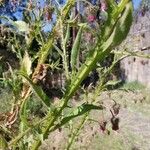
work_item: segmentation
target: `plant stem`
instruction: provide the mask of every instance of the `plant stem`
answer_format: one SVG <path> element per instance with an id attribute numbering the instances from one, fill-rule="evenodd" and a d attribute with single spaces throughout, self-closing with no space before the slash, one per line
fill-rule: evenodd
<path id="1" fill-rule="evenodd" d="M 34 125 L 30 127 L 22 133 L 21 133 L 14 139 L 9 143 L 9 146 L 16 145 L 19 140 L 32 130 L 32 129 L 40 124 L 48 118 L 46 117 L 36 123 Z"/>
<path id="2" fill-rule="evenodd" d="M 91 59 L 86 62 L 88 63 L 83 65 L 83 69 L 82 71 L 84 72 L 79 72 L 79 76 L 80 78 L 77 77 L 76 82 L 75 80 L 75 84 L 71 84 L 71 87 L 73 88 L 70 88 L 68 93 L 65 94 L 63 99 L 61 100 L 62 102 L 60 109 L 59 109 L 57 114 L 54 116 L 53 117 L 49 122 L 48 120 L 46 124 L 47 126 L 43 133 L 43 138 L 45 139 L 47 136 L 51 127 L 53 126 L 54 122 L 58 119 L 65 107 L 67 107 L 68 102 L 69 100 L 76 91 L 80 85 L 80 84 L 83 80 L 95 66 L 99 58 L 103 59 L 107 56 L 106 53 L 107 55 L 107 50 L 103 49 L 106 51 L 104 51 L 98 55 L 99 54 L 95 51 L 94 55 L 94 59 L 92 61 Z M 37 150 L 38 148 L 41 144 L 41 140 L 39 140 L 33 145 L 35 146 L 31 149 L 33 150 Z M 109 47 L 109 45 L 105 46 L 108 47 Z"/>
<path id="3" fill-rule="evenodd" d="M 83 127 L 85 123 L 88 119 L 89 112 L 85 114 L 81 121 L 81 122 L 78 127 L 74 132 L 69 140 L 68 144 L 67 145 L 65 150 L 69 150 L 71 147 L 75 139 L 78 135 L 80 131 Z"/>
<path id="4" fill-rule="evenodd" d="M 46 59 L 49 53 L 49 51 L 52 47 L 53 46 L 53 42 L 56 30 L 57 30 L 56 28 L 58 27 L 59 23 L 59 19 L 60 21 L 59 17 L 58 20 L 54 28 L 53 29 L 52 33 L 49 38 L 48 40 L 43 46 L 40 52 L 41 52 L 39 57 L 38 64 L 33 74 L 33 77 L 39 69 L 39 65 L 45 62 Z M 13 140 L 9 143 L 10 146 L 17 143 L 20 139 L 32 130 L 33 128 L 34 127 L 40 124 L 41 123 L 48 117 L 50 118 L 52 116 L 47 115 L 44 119 L 41 120 L 33 126 L 28 128 L 27 130 L 20 134 Z M 74 4 L 76 2 L 73 0 L 68 0 L 66 4 L 63 8 L 62 11 L 64 19 L 66 18 L 70 10 Z M 46 137 L 46 135 L 47 135 L 50 128 L 57 119 L 61 113 L 63 108 L 64 108 L 64 107 L 59 111 L 58 115 L 54 116 L 50 121 L 50 122 L 47 123 L 48 125 L 45 130 L 44 133 L 44 137 Z M 25 93 L 23 100 L 25 101 L 28 97 L 30 94 L 31 89 L 32 88 L 28 87 L 25 92 Z M 42 141 L 38 140 L 33 149 L 38 149 L 38 148 L 41 144 L 41 142 Z M 22 101 L 20 102 L 19 100 L 19 104 L 23 102 Z M 36 83 L 36 79 L 34 82 Z"/>
<path id="5" fill-rule="evenodd" d="M 130 51 L 126 50 L 122 51 L 118 51 L 114 50 L 113 53 L 118 54 L 120 54 L 130 56 L 135 56 L 143 58 L 147 58 L 150 59 L 150 54 L 145 54 L 138 51 Z"/>
<path id="6" fill-rule="evenodd" d="M 47 138 L 49 130 L 49 129 L 55 121 L 55 120 L 58 118 L 53 116 L 49 122 L 48 126 L 46 128 L 43 132 L 43 139 Z M 35 143 L 34 145 L 33 143 L 33 146 L 31 150 L 37 150 L 41 144 L 42 143 L 41 140 L 37 140 Z"/>
<path id="7" fill-rule="evenodd" d="M 63 26 L 63 22 L 60 18 L 60 26 L 61 32 L 61 36 L 62 44 L 61 42 L 63 51 L 63 58 L 62 56 L 63 60 L 63 64 L 65 72 L 66 78 L 68 80 L 69 80 L 69 76 L 68 63 L 66 49 L 66 42 L 64 36 Z"/>

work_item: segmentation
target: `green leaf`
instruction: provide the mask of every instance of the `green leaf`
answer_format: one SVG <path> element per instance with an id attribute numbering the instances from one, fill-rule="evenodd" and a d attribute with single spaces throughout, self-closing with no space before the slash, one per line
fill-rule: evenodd
<path id="1" fill-rule="evenodd" d="M 50 36 L 46 43 L 42 45 L 41 49 L 40 50 L 38 55 L 39 59 L 38 60 L 38 64 L 43 64 L 47 58 L 47 57 L 52 50 L 53 45 L 54 41 L 54 38 L 51 36 Z"/>
<path id="2" fill-rule="evenodd" d="M 119 45 L 126 37 L 129 31 L 132 24 L 133 16 L 132 17 L 133 7 L 132 3 L 131 1 L 127 3 L 125 8 L 116 25 L 114 31 L 115 29 L 114 33 L 114 37 L 113 44 L 111 45 L 115 46 Z"/>
<path id="3" fill-rule="evenodd" d="M 102 41 L 106 41 L 109 37 L 113 31 L 115 26 L 116 26 L 116 22 L 120 17 L 123 13 L 124 10 L 126 6 L 130 1 L 131 0 L 121 0 L 121 1 L 118 6 L 114 5 L 113 2 L 114 4 L 113 0 L 106 0 L 108 5 L 108 9 L 107 14 L 108 12 L 108 18 L 101 30 L 101 34 L 100 34 L 102 39 L 104 40 Z"/>
<path id="4" fill-rule="evenodd" d="M 31 58 L 30 58 L 28 53 L 26 51 L 23 58 L 23 59 L 21 63 L 21 72 L 22 72 L 27 75 L 29 76 L 30 74 L 31 76 L 32 70 L 31 71 L 32 63 Z"/>
<path id="5" fill-rule="evenodd" d="M 117 7 L 117 5 L 115 1 L 113 0 L 106 0 L 107 5 L 109 9 L 112 8 L 112 9 L 116 9 Z"/>
<path id="6" fill-rule="evenodd" d="M 26 108 L 27 104 L 27 100 L 25 100 L 24 102 L 23 100 L 20 110 L 20 116 L 22 123 L 22 133 L 24 131 L 25 127 L 29 127 L 31 125 L 28 123 L 27 116 L 27 112 Z"/>
<path id="7" fill-rule="evenodd" d="M 63 53 L 60 48 L 58 48 L 54 43 L 53 46 L 57 52 L 58 52 L 61 57 L 63 57 Z"/>
<path id="8" fill-rule="evenodd" d="M 9 23 L 10 21 L 10 25 L 11 24 L 15 27 L 16 27 L 19 32 L 29 32 L 30 30 L 29 25 L 25 22 L 20 20 L 16 21 L 11 20 L 11 19 L 6 16 L 0 16 L 0 18 L 8 21 Z"/>
<path id="9" fill-rule="evenodd" d="M 58 124 L 52 129 L 55 130 L 60 127 L 62 126 L 71 120 L 84 114 L 92 110 L 102 110 L 105 108 L 102 106 L 98 106 L 91 104 L 83 103 L 85 104 L 83 104 L 80 106 L 79 106 L 73 110 L 70 114 L 62 119 L 59 124 Z"/>
<path id="10" fill-rule="evenodd" d="M 29 30 L 29 26 L 26 22 L 19 20 L 21 21 L 11 21 L 13 26 L 16 27 L 19 32 L 29 32 L 30 28 Z"/>
<path id="11" fill-rule="evenodd" d="M 119 9 L 118 11 L 122 10 L 122 15 L 116 15 L 118 13 L 114 14 L 117 16 L 117 18 L 109 18 L 108 20 L 114 24 L 109 23 L 103 26 L 106 26 L 106 28 L 110 28 L 109 30 L 109 34 L 104 37 L 104 40 L 103 38 L 98 40 L 98 42 L 96 46 L 90 53 L 85 62 L 80 68 L 77 75 L 73 79 L 70 86 L 67 87 L 66 93 L 64 96 L 64 98 L 68 100 L 75 92 L 78 88 L 79 88 L 80 84 L 84 79 L 90 72 L 92 70 L 96 67 L 96 63 L 103 60 L 111 51 L 116 45 L 122 42 L 126 36 L 129 30 L 132 23 L 132 11 L 133 11 L 132 7 L 132 3 L 131 1 L 125 5 L 122 4 L 118 9 Z M 117 32 L 121 31 L 121 34 L 124 34 L 124 36 L 119 38 L 117 37 L 119 33 Z M 105 32 L 108 29 L 103 28 Z M 124 28 L 126 25 L 127 29 L 127 30 Z M 122 28 L 121 24 L 123 25 L 123 29 Z M 123 22 L 126 20 L 128 22 Z M 129 16 L 129 18 L 128 18 L 127 16 Z M 131 21 L 130 19 L 131 17 Z M 129 19 L 129 21 L 127 20 Z M 121 18 L 118 18 L 119 17 Z M 102 34 L 103 36 L 103 33 Z M 105 33 L 104 34 L 105 36 Z"/>
<path id="12" fill-rule="evenodd" d="M 44 92 L 41 87 L 33 83 L 31 79 L 29 79 L 27 75 L 21 72 L 19 74 L 25 78 L 29 83 L 32 88 L 36 94 L 41 100 L 45 105 L 49 107 L 50 105 L 50 100 L 46 94 Z"/>
<path id="13" fill-rule="evenodd" d="M 109 81 L 104 85 L 107 86 L 114 86 L 120 83 L 122 81 L 118 80 L 114 81 L 116 80 L 111 80 Z"/>
<path id="14" fill-rule="evenodd" d="M 73 71 L 75 71 L 76 66 L 77 62 L 77 60 L 79 53 L 80 45 L 82 34 L 83 29 L 84 25 L 81 25 L 76 37 L 76 38 L 73 45 L 71 52 L 71 66 Z"/>

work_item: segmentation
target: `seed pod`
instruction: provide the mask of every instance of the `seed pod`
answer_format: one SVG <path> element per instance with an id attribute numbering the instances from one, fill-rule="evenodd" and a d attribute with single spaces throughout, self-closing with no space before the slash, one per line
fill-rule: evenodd
<path id="1" fill-rule="evenodd" d="M 100 129 L 102 132 L 106 131 L 106 129 L 107 121 L 102 121 L 98 124 L 100 125 Z"/>
<path id="2" fill-rule="evenodd" d="M 46 20 L 48 20 L 48 21 L 52 20 L 52 15 L 54 11 L 54 8 L 49 6 L 46 6 L 44 11 Z"/>
<path id="3" fill-rule="evenodd" d="M 112 130 L 116 130 L 115 131 L 119 130 L 119 118 L 113 117 L 111 118 Z"/>
<path id="4" fill-rule="evenodd" d="M 120 110 L 120 104 L 115 103 L 112 107 L 114 114 L 114 115 L 118 115 Z"/>

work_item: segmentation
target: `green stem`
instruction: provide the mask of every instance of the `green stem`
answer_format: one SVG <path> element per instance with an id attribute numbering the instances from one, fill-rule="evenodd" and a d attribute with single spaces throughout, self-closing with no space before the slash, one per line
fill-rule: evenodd
<path id="1" fill-rule="evenodd" d="M 146 58 L 150 59 L 150 54 L 145 54 L 138 51 L 139 52 L 135 51 L 127 51 L 129 50 L 120 51 L 114 50 L 113 52 L 116 54 L 120 54 L 128 56 L 136 56 L 142 58 Z"/>
<path id="2" fill-rule="evenodd" d="M 98 54 L 96 50 L 93 54 L 94 59 L 91 59 L 87 61 L 87 64 L 86 62 L 84 66 L 83 64 L 83 70 L 80 71 L 83 71 L 79 73 L 79 77 L 80 77 L 79 79 L 77 75 L 77 78 L 75 82 L 75 84 L 71 84 L 72 89 L 71 87 L 68 93 L 66 93 L 66 94 L 62 100 L 62 104 L 59 111 L 58 111 L 57 115 L 54 116 L 51 120 L 52 121 L 47 121 L 46 125 L 47 124 L 48 124 L 46 128 L 43 133 L 43 138 L 45 139 L 47 136 L 49 132 L 49 130 L 53 125 L 54 123 L 58 118 L 61 114 L 65 107 L 67 107 L 67 104 L 69 100 L 76 91 L 80 85 L 80 84 L 83 80 L 95 66 L 97 62 L 100 59 L 98 58 L 104 59 L 107 55 L 106 56 L 107 52 L 108 54 L 107 49 L 103 49 L 103 52 L 99 54 Z M 38 148 L 41 144 L 41 140 L 37 140 L 33 148 L 31 149 L 33 150 L 37 150 Z M 111 45 L 107 45 L 106 47 L 104 45 L 104 48 L 108 48 Z"/>
<path id="3" fill-rule="evenodd" d="M 9 146 L 16 145 L 22 137 L 23 137 L 27 134 L 34 128 L 40 124 L 48 118 L 46 117 L 36 123 L 32 126 L 30 127 L 22 133 L 18 135 L 18 136 L 9 143 Z"/>
<path id="4" fill-rule="evenodd" d="M 44 63 L 50 51 L 48 51 L 52 48 L 53 44 L 54 37 L 51 35 L 55 35 L 55 33 L 56 29 L 59 24 L 59 20 L 56 24 L 56 25 L 53 30 L 52 33 L 49 38 L 45 45 L 42 46 L 44 47 L 42 47 L 40 55 L 42 55 L 39 58 L 37 68 L 36 68 L 34 73 L 33 74 L 37 71 L 40 64 Z M 41 120 L 33 126 L 29 128 L 25 131 L 17 136 L 14 140 L 12 140 L 9 144 L 11 147 L 14 143 L 15 145 L 19 140 L 33 129 L 33 127 L 37 126 L 38 125 L 44 121 L 47 117 L 51 117 L 48 115 L 42 120 Z M 68 0 L 67 3 L 62 10 L 62 11 L 64 18 L 64 20 L 67 16 L 70 10 L 74 4 L 76 2 L 73 0 Z M 59 111 L 58 115 L 57 115 L 50 120 L 50 122 L 48 122 L 48 126 L 46 128 L 44 132 L 44 138 L 47 135 L 50 128 L 57 119 L 61 113 L 63 108 L 64 108 L 64 107 Z M 39 140 L 35 143 L 35 147 L 34 145 L 33 149 L 39 149 L 37 148 L 41 145 L 41 141 Z M 26 99 L 28 96 L 29 95 L 26 95 Z M 30 89 L 28 89 L 29 91 L 30 91 Z M 29 92 L 27 92 L 29 93 L 31 92 Z M 25 98 L 24 100 L 26 100 Z"/>
<path id="5" fill-rule="evenodd" d="M 85 123 L 88 119 L 89 112 L 85 114 L 81 121 L 81 122 L 78 127 L 74 132 L 69 140 L 68 144 L 67 145 L 66 150 L 69 150 L 71 147 L 75 139 L 76 138 L 83 127 Z"/>
<path id="6" fill-rule="evenodd" d="M 52 117 L 50 121 L 49 122 L 48 126 L 46 128 L 43 132 L 43 139 L 46 139 L 48 135 L 49 130 L 53 123 L 56 121 L 57 117 Z M 34 145 L 33 143 L 33 146 L 31 150 L 37 150 L 42 143 L 41 140 L 37 140 L 35 143 Z"/>
<path id="7" fill-rule="evenodd" d="M 80 80 L 79 79 L 77 83 L 79 83 L 75 85 L 77 86 L 74 86 L 74 88 L 71 93 L 70 93 L 64 97 L 62 106 L 58 112 L 57 115 L 54 116 L 51 120 L 52 121 L 47 121 L 48 125 L 43 133 L 44 140 L 46 138 L 47 138 L 48 133 L 51 132 L 50 129 L 53 125 L 54 123 L 58 118 L 61 114 L 64 109 L 67 105 L 68 102 L 70 98 L 74 93 L 75 92 L 77 87 L 78 87 L 78 84 L 82 81 Z M 35 144 L 35 145 L 32 150 L 34 150 L 38 149 L 38 148 L 41 144 L 41 140 L 38 140 Z M 67 145 L 71 145 L 69 147 L 71 146 L 74 139 L 78 133 L 77 134 L 73 134 L 75 135 L 73 136 L 71 141 L 70 144 Z M 84 118 L 81 125 L 83 125 L 86 121 L 86 119 L 87 118 Z M 104 51 L 100 56 L 104 58 L 103 55 L 105 56 L 106 50 L 104 54 Z M 91 64 L 92 66 L 94 62 L 95 64 L 95 61 L 94 60 Z M 81 131 L 80 130 L 80 128 L 78 128 L 77 132 Z M 95 99 L 96 97 L 95 95 L 93 102 L 97 99 Z M 102 89 L 103 88 L 98 89 L 101 91 Z M 87 67 L 87 70 L 88 71 L 91 71 L 89 70 L 88 69 Z M 88 72 L 85 72 L 85 76 L 86 74 Z M 96 94 L 98 93 L 100 92 L 96 92 Z M 85 116 L 87 117 L 89 115 Z"/>
<path id="8" fill-rule="evenodd" d="M 65 71 L 66 79 L 69 80 L 69 76 L 68 63 L 67 57 L 66 46 L 66 42 L 64 36 L 63 26 L 63 22 L 60 18 L 60 22 L 61 36 L 62 44 L 63 54 L 63 58 L 62 56 L 63 60 L 63 64 Z"/>

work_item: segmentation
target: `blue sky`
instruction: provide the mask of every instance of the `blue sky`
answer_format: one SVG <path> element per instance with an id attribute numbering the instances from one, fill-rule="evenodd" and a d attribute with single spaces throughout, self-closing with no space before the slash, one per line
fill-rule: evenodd
<path id="1" fill-rule="evenodd" d="M 138 8 L 139 5 L 142 0 L 133 0 L 134 7 L 135 9 Z M 21 19 L 22 17 L 22 12 L 21 14 L 18 10 L 15 14 L 14 12 L 14 16 L 18 19 Z M 43 2 L 45 1 L 39 0 L 42 5 L 44 6 L 44 3 Z M 51 28 L 50 26 L 49 28 Z M 46 28 L 47 30 L 47 27 Z M 44 28 L 44 30 L 45 30 L 45 29 Z"/>
<path id="2" fill-rule="evenodd" d="M 139 5 L 142 0 L 133 0 L 134 7 L 135 9 L 138 8 Z M 15 16 L 19 19 L 22 18 L 22 12 L 21 14 L 18 10 L 14 15 Z M 43 0 L 39 0 L 42 5 L 44 6 L 44 1 Z"/>
<path id="3" fill-rule="evenodd" d="M 133 0 L 135 10 L 137 8 L 142 0 Z"/>

